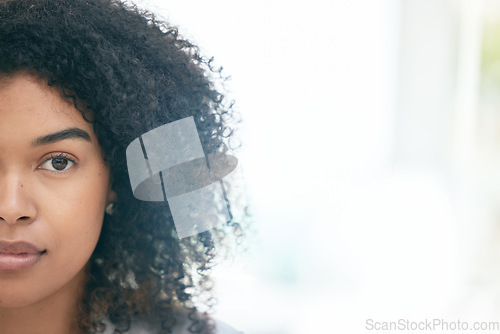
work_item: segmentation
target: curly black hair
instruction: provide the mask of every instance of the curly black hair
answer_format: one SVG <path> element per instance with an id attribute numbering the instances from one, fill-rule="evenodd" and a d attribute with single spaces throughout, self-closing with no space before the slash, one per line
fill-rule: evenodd
<path id="1" fill-rule="evenodd" d="M 51 86 L 58 87 L 64 97 L 72 103 L 93 126 L 112 176 L 112 186 L 118 198 L 113 215 L 105 215 L 101 236 L 89 264 L 89 279 L 81 306 L 80 327 L 87 332 L 104 332 L 105 326 L 102 319 L 108 319 L 115 325 L 117 334 L 127 332 L 134 317 L 153 317 L 161 321 L 162 333 L 170 333 L 176 321 L 176 309 L 182 306 L 192 323 L 188 330 L 194 333 L 210 333 L 214 325 L 208 314 L 196 308 L 201 299 L 209 308 L 214 302 L 209 274 L 218 244 L 229 236 L 242 235 L 240 224 L 232 220 L 222 227 L 180 240 L 177 235 L 170 210 L 166 203 L 145 202 L 137 200 L 133 195 L 129 179 L 125 152 L 128 144 L 144 133 L 166 123 L 193 116 L 205 154 L 228 152 L 227 138 L 232 135 L 235 122 L 233 107 L 217 85 L 224 80 L 219 70 L 212 65 L 212 60 L 201 56 L 198 48 L 180 35 L 177 28 L 130 4 L 117 0 L 0 0 L 0 76 L 11 76 L 24 71 L 40 76 Z"/>

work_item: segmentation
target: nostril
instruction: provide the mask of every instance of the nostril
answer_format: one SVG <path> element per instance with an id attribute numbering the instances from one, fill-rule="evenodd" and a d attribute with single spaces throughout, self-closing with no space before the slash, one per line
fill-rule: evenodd
<path id="1" fill-rule="evenodd" d="M 22 221 L 26 221 L 30 222 L 31 220 L 30 216 L 22 216 L 16 219 L 12 219 L 12 220 L 4 218 L 5 217 L 0 216 L 0 221 L 4 221 L 8 223 L 9 224 L 13 224 L 18 223 Z"/>

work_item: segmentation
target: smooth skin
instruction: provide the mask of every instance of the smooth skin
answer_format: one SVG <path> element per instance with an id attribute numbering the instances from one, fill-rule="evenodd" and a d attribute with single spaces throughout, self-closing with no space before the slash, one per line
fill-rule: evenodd
<path id="1" fill-rule="evenodd" d="M 116 195 L 111 188 L 109 169 L 103 160 L 101 150 L 91 124 L 85 121 L 78 110 L 61 97 L 60 93 L 39 79 L 24 72 L 10 77 L 0 77 L 0 241 L 23 241 L 31 243 L 44 251 L 39 261 L 30 267 L 17 270 L 0 270 L 0 333 L 21 334 L 58 334 L 79 333 L 76 324 L 77 307 L 86 281 L 86 266 L 100 235 L 106 205 L 116 200 Z M 89 139 L 75 133 L 67 138 L 51 138 L 46 136 L 68 129 L 78 129 L 88 133 Z"/>

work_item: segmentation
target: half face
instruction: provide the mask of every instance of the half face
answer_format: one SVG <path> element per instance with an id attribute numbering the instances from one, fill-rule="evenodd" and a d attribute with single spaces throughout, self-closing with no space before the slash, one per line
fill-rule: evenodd
<path id="1" fill-rule="evenodd" d="M 0 78 L 0 308 L 22 307 L 66 296 L 76 296 L 84 281 L 86 265 L 97 243 L 101 230 L 105 207 L 115 196 L 110 187 L 109 171 L 102 158 L 99 144 L 90 124 L 84 120 L 79 111 L 62 98 L 56 89 L 48 87 L 44 82 L 24 73 L 8 78 Z"/>

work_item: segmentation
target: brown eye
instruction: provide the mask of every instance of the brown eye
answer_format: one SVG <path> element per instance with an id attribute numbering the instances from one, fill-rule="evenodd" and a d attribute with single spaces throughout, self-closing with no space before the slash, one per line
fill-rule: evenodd
<path id="1" fill-rule="evenodd" d="M 53 158 L 51 163 L 53 168 L 56 170 L 61 171 L 65 169 L 69 162 L 68 159 L 64 158 Z"/>
<path id="2" fill-rule="evenodd" d="M 44 169 L 55 172 L 64 172 L 70 169 L 72 166 L 76 164 L 75 161 L 69 158 L 65 155 L 60 155 L 56 156 L 52 156 L 46 160 L 40 165 L 39 169 Z"/>

